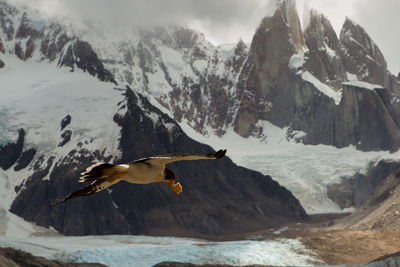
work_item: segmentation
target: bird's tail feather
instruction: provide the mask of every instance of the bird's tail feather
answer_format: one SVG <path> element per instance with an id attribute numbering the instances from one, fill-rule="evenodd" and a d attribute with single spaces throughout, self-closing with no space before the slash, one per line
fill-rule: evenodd
<path id="1" fill-rule="evenodd" d="M 219 159 L 225 156 L 227 150 L 226 149 L 222 150 L 222 149 L 216 152 L 207 154 L 206 156 L 210 158 L 217 159 Z"/>

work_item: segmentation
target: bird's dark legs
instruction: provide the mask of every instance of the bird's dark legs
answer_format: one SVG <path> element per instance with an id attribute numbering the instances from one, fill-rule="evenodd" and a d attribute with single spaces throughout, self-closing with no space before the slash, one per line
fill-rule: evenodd
<path id="1" fill-rule="evenodd" d="M 175 184 L 174 185 L 175 180 L 174 179 L 170 179 L 166 181 L 167 183 L 171 188 L 174 193 L 178 195 L 179 194 L 182 192 L 182 187 L 180 183 L 179 182 Z"/>

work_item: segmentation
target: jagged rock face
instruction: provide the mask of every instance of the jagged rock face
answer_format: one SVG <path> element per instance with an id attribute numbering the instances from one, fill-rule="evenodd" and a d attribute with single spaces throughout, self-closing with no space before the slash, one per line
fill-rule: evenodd
<path id="1" fill-rule="evenodd" d="M 11 211 L 24 218 L 44 226 L 52 226 L 62 233 L 74 235 L 103 234 L 138 234 L 179 235 L 226 234 L 242 232 L 299 220 L 305 220 L 307 216 L 297 199 L 287 190 L 269 177 L 237 166 L 229 158 L 213 161 L 180 162 L 169 166 L 174 172 L 183 186 L 183 193 L 177 197 L 165 183 L 142 185 L 129 184 L 122 182 L 112 187 L 110 191 L 105 190 L 93 196 L 69 201 L 52 209 L 48 206 L 48 202 L 80 187 L 78 180 L 79 173 L 94 161 L 108 161 L 100 151 L 94 152 L 73 150 L 62 160 L 57 162 L 47 161 L 47 167 L 42 169 L 37 166 L 36 172 L 30 177 L 12 205 Z M 189 139 L 173 120 L 151 105 L 147 99 L 127 89 L 126 98 L 127 113 L 123 115 L 115 115 L 113 120 L 121 126 L 120 148 L 123 154 L 119 162 L 128 162 L 145 155 L 183 151 L 190 153 L 209 153 L 212 148 Z M 53 166 L 49 180 L 43 180 Z M 146 114 L 152 114 L 152 119 Z"/>
<path id="2" fill-rule="evenodd" d="M 211 126 L 219 136 L 225 133 L 225 128 L 232 123 L 236 108 L 235 104 L 239 96 L 233 89 L 234 83 L 239 81 L 238 75 L 247 56 L 247 47 L 243 42 L 239 42 L 231 55 L 227 55 L 223 48 L 214 47 L 204 39 L 203 35 L 183 27 L 160 27 L 150 31 L 141 32 L 140 40 L 136 47 L 131 45 L 123 45 L 122 59 L 130 66 L 122 71 L 120 66 L 115 67 L 116 62 L 106 60 L 108 68 L 113 69 L 117 78 L 137 88 L 143 88 L 144 92 L 149 92 L 156 97 L 160 104 L 170 110 L 177 121 L 187 120 L 193 128 L 205 134 L 207 126 Z"/>
<path id="3" fill-rule="evenodd" d="M 99 80 L 104 81 L 108 81 L 116 83 L 113 76 L 109 71 L 105 69 L 103 65 L 98 58 L 97 54 L 93 51 L 89 43 L 79 40 L 75 40 L 67 49 L 63 57 L 59 62 L 59 66 L 68 66 L 73 70 L 75 65 L 79 68 L 98 78 Z"/>
<path id="4" fill-rule="evenodd" d="M 389 73 L 387 69 L 387 63 L 382 53 L 379 48 L 362 27 L 356 24 L 349 19 L 346 19 L 340 34 L 340 39 L 342 46 L 341 51 L 346 69 L 349 72 L 357 75 L 358 79 L 381 85 L 389 90 L 397 96 L 400 94 L 400 85 L 395 76 Z"/>
<path id="5" fill-rule="evenodd" d="M 304 33 L 305 42 L 309 50 L 306 54 L 307 60 L 305 64 L 305 68 L 321 81 L 331 85 L 334 90 L 341 88 L 342 81 L 346 80 L 346 72 L 340 56 L 340 44 L 335 32 L 328 19 L 324 16 L 313 10 L 310 13 L 309 21 Z"/>
<path id="6" fill-rule="evenodd" d="M 379 64 L 385 68 L 387 67 L 387 63 L 382 53 L 379 48 L 369 36 L 362 27 L 356 24 L 347 18 L 344 24 L 340 34 L 341 40 L 351 51 L 349 51 L 353 57 L 357 52 L 364 56 L 369 55 L 375 62 Z"/>
<path id="7" fill-rule="evenodd" d="M 374 55 L 377 62 L 384 60 L 379 50 L 375 45 L 358 58 L 353 58 L 348 54 L 346 60 L 343 51 L 347 44 L 337 38 L 328 20 L 323 16 L 314 11 L 310 15 L 310 22 L 304 33 L 307 49 L 302 57 L 302 51 L 296 51 L 296 46 L 292 39 L 294 29 L 298 29 L 297 24 L 292 27 L 284 15 L 286 11 L 283 4 L 272 17 L 265 18 L 254 36 L 249 54 L 249 60 L 252 70 L 249 75 L 244 90 L 244 95 L 235 122 L 235 131 L 244 136 L 256 135 L 263 131 L 257 127 L 258 120 L 267 120 L 280 127 L 289 127 L 288 136 L 292 130 L 301 131 L 306 134 L 299 140 L 308 144 L 318 144 L 322 143 L 339 147 L 354 145 L 363 150 L 397 150 L 400 144 L 398 119 L 399 107 L 395 92 L 396 86 L 380 90 L 370 90 L 356 86 L 349 86 L 341 84 L 348 80 L 346 72 L 357 73 L 349 64 L 353 67 L 358 66 L 358 62 L 368 60 L 367 54 L 374 50 Z M 365 66 L 368 70 L 369 76 L 358 76 L 358 78 L 384 86 L 386 80 L 390 80 L 395 76 L 389 74 L 385 66 L 380 68 L 380 75 L 385 78 L 381 80 L 375 79 L 374 66 Z M 347 39 L 354 43 L 358 43 L 351 40 L 361 39 L 355 30 L 343 30 Z M 300 64 L 294 61 L 295 56 L 305 62 Z M 366 34 L 362 37 L 368 40 L 368 44 L 374 44 Z M 335 100 L 329 95 L 336 95 L 340 100 Z M 348 27 L 345 22 L 344 29 Z M 354 31 L 355 37 L 351 37 Z M 348 59 L 355 62 L 346 61 Z"/>
<path id="8" fill-rule="evenodd" d="M 39 37 L 40 33 L 31 26 L 32 25 L 26 13 L 24 13 L 21 18 L 19 26 L 15 34 L 15 39 L 18 40 L 15 44 L 15 52 L 18 57 L 23 60 L 25 60 L 29 58 L 33 55 L 35 48 L 35 40 Z"/>
<path id="9" fill-rule="evenodd" d="M 292 54 L 303 53 L 304 42 L 300 24 L 296 10 L 294 1 L 283 1 L 273 16 L 264 18 L 254 36 L 250 49 L 248 61 L 251 69 L 245 87 L 245 92 L 243 95 L 237 115 L 235 119 L 234 130 L 241 135 L 247 137 L 251 135 L 256 135 L 259 131 L 256 126 L 258 120 L 266 120 L 274 116 L 273 112 L 270 108 L 272 104 L 280 93 L 279 81 L 286 76 L 289 68 L 289 60 Z"/>
<path id="10" fill-rule="evenodd" d="M 331 102 L 329 98 L 325 97 L 316 102 L 315 97 L 312 97 L 312 89 L 310 90 L 309 99 L 312 104 L 306 104 L 303 110 L 297 110 L 293 117 L 292 129 L 301 130 L 308 133 L 302 140 L 307 144 L 320 144 L 318 143 L 330 144 L 340 148 L 351 144 L 362 150 L 386 150 L 395 151 L 400 145 L 398 136 L 399 132 L 398 124 L 394 119 L 395 113 L 387 108 L 389 99 L 393 99 L 385 89 L 368 90 L 354 86 L 344 86 L 340 105 L 336 105 Z M 308 88 L 312 85 L 306 85 L 301 89 Z"/>

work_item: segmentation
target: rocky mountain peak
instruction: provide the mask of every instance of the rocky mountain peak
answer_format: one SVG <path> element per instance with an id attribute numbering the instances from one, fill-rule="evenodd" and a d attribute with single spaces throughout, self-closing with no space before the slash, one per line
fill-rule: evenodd
<path id="1" fill-rule="evenodd" d="M 357 24 L 348 18 L 347 17 L 340 34 L 341 52 L 346 71 L 357 76 L 357 79 L 375 84 L 378 84 L 386 88 L 392 93 L 398 96 L 400 95 L 400 85 L 396 77 L 389 72 L 387 68 L 387 63 L 380 49 L 372 39 L 361 26 Z"/>
<path id="2" fill-rule="evenodd" d="M 302 34 L 301 25 L 299 19 L 298 13 L 296 8 L 296 4 L 295 0 L 286 0 L 278 2 L 278 7 L 277 12 L 281 13 L 289 28 L 289 30 L 293 44 L 294 45 L 297 52 L 300 52 L 304 50 L 304 39 Z"/>
<path id="3" fill-rule="evenodd" d="M 265 77 L 261 79 L 263 80 L 267 79 L 269 83 L 276 81 L 287 69 L 287 64 L 292 54 L 301 53 L 303 52 L 304 44 L 304 40 L 294 0 L 286 0 L 278 2 L 278 7 L 273 16 L 271 17 L 265 17 L 256 31 L 251 44 L 250 53 L 257 71 L 262 72 Z M 261 92 L 265 92 L 267 88 L 262 88 Z"/>
<path id="4" fill-rule="evenodd" d="M 235 48 L 234 54 L 236 55 L 234 56 L 242 56 L 246 54 L 247 54 L 247 50 L 248 48 L 247 46 L 242 39 L 240 39 Z"/>
<path id="5" fill-rule="evenodd" d="M 278 1 L 276 12 L 270 17 L 265 17 L 256 31 L 250 47 L 247 71 L 248 71 L 244 95 L 241 99 L 240 106 L 238 110 L 234 125 L 234 130 L 241 135 L 246 137 L 252 135 L 261 136 L 262 128 L 256 126 L 258 120 L 267 120 L 271 114 L 269 114 L 271 103 L 279 93 L 279 85 L 281 78 L 286 76 L 289 70 L 289 60 L 293 54 L 303 54 L 305 50 L 305 44 L 301 27 L 294 1 L 290 0 Z"/>
<path id="6" fill-rule="evenodd" d="M 305 42 L 309 50 L 306 54 L 307 58 L 306 67 L 311 73 L 321 81 L 325 81 L 333 87 L 331 88 L 341 88 L 341 82 L 346 79 L 346 75 L 344 66 L 340 57 L 340 49 L 339 40 L 329 20 L 322 14 L 315 10 L 310 10 L 307 15 L 306 27 L 304 33 Z"/>
<path id="7" fill-rule="evenodd" d="M 316 49 L 324 47 L 325 45 L 329 48 L 335 51 L 339 50 L 339 40 L 330 22 L 324 15 L 313 9 L 311 9 L 307 17 L 308 21 L 305 22 L 307 26 L 305 28 L 304 35 L 307 46 L 310 49 Z"/>
<path id="8" fill-rule="evenodd" d="M 371 38 L 362 27 L 348 18 L 346 18 L 340 34 L 341 41 L 351 48 L 360 50 L 366 56 L 371 57 L 374 61 L 382 66 L 382 67 L 387 68 L 387 63 L 382 53 L 379 48 Z"/>
<path id="9" fill-rule="evenodd" d="M 39 36 L 39 32 L 33 27 L 32 22 L 29 18 L 27 13 L 25 12 L 24 12 L 20 20 L 20 23 L 16 32 L 15 38 L 20 39 L 30 38 L 34 37 L 35 38 Z"/>

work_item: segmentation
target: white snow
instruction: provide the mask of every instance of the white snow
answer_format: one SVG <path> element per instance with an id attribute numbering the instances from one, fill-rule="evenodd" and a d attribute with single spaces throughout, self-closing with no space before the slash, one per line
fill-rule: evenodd
<path id="1" fill-rule="evenodd" d="M 348 72 L 346 72 L 347 80 L 351 81 L 358 80 L 357 76 L 355 74 Z"/>
<path id="2" fill-rule="evenodd" d="M 359 88 L 371 90 L 379 89 L 383 89 L 385 88 L 380 85 L 374 84 L 372 84 L 364 81 L 354 80 L 353 81 L 349 81 L 341 83 L 344 85 L 353 86 L 354 86 Z"/>
<path id="3" fill-rule="evenodd" d="M 301 76 L 302 76 L 303 80 L 309 82 L 314 85 L 314 87 L 320 91 L 320 92 L 333 99 L 336 105 L 339 105 L 342 97 L 341 92 L 337 92 L 327 85 L 323 83 L 309 72 L 308 71 L 304 71 Z"/>
<path id="4" fill-rule="evenodd" d="M 200 59 L 193 62 L 193 67 L 198 71 L 201 73 L 205 71 L 208 65 L 208 61 L 206 60 Z"/>
<path id="5" fill-rule="evenodd" d="M 289 61 L 289 67 L 293 69 L 297 70 L 296 74 L 301 76 L 303 80 L 308 82 L 312 84 L 316 89 L 325 95 L 333 99 L 336 105 L 339 105 L 342 97 L 341 91 L 336 91 L 329 86 L 322 82 L 308 71 L 304 71 L 300 68 L 304 65 L 306 58 L 304 55 L 298 54 L 293 54 Z M 332 51 L 328 50 L 329 47 L 326 44 L 326 50 L 328 54 L 332 57 L 336 55 L 336 52 L 332 50 Z"/>
<path id="6" fill-rule="evenodd" d="M 289 63 L 289 67 L 292 68 L 296 69 L 296 70 L 303 66 L 305 62 L 306 58 L 304 55 L 295 54 L 290 58 Z"/>
<path id="7" fill-rule="evenodd" d="M 229 264 L 238 266 L 242 265 L 257 264 L 280 266 L 295 265 L 310 266 L 310 260 L 317 261 L 313 254 L 309 251 L 297 240 L 282 239 L 259 241 L 245 240 L 241 241 L 215 242 L 197 239 L 167 237 L 125 236 L 96 236 L 74 237 L 32 237 L 27 240 L 22 238 L 0 237 L 0 246 L 18 248 L 38 256 L 66 261 L 83 262 L 99 262 L 111 267 L 134 266 L 142 267 L 151 266 L 163 261 L 169 261 L 188 262 L 198 264 Z"/>
<path id="8" fill-rule="evenodd" d="M 339 57 L 336 52 L 336 51 L 331 48 L 324 42 L 324 47 L 322 48 L 326 51 L 327 55 L 331 57 L 331 58 L 335 58 L 335 57 L 339 58 Z"/>
<path id="9" fill-rule="evenodd" d="M 120 127 L 112 121 L 114 114 L 124 112 L 117 106 L 123 99 L 122 92 L 114 89 L 115 84 L 102 82 L 88 74 L 78 70 L 71 72 L 66 68 L 61 69 L 47 62 L 38 63 L 33 61 L 23 62 L 12 55 L 4 55 L 3 58 L 6 65 L 0 72 L 1 95 L 0 102 L 0 144 L 4 144 L 17 139 L 17 130 L 23 128 L 26 134 L 24 144 L 25 149 L 33 147 L 37 150 L 35 157 L 45 154 L 44 165 L 48 158 L 54 156 L 54 163 L 66 156 L 68 152 L 78 147 L 77 143 L 82 142 L 82 148 L 86 148 L 91 151 L 97 150 L 104 151 L 105 156 L 112 155 L 115 159 L 121 155 L 118 146 Z M 23 184 L 24 180 L 32 174 L 33 170 L 28 167 L 17 172 L 12 167 L 6 171 L 0 170 L 0 234 L 16 236 L 29 236 L 32 232 L 47 231 L 34 226 L 13 215 L 8 211 L 16 195 L 14 188 Z M 72 118 L 70 125 L 64 129 L 72 131 L 72 136 L 70 141 L 62 147 L 57 146 L 62 140 L 61 121 L 68 113 Z"/>
<path id="10" fill-rule="evenodd" d="M 153 73 L 149 73 L 147 74 L 148 80 L 148 86 L 152 95 L 157 98 L 161 96 L 166 95 L 174 89 L 170 85 L 165 78 L 165 75 L 163 71 L 157 66 L 154 72 Z"/>
<path id="11" fill-rule="evenodd" d="M 169 71 L 169 75 L 171 78 L 174 84 L 180 84 L 182 80 L 182 76 L 191 77 L 195 77 L 195 76 L 188 63 L 185 62 L 183 56 L 177 51 L 171 48 L 164 46 L 160 45 L 159 48 L 162 57 Z"/>
<path id="12" fill-rule="evenodd" d="M 107 147 L 110 153 L 117 152 L 117 142 L 111 140 L 118 139 L 119 133 L 119 127 L 111 123 L 113 115 L 118 111 L 117 103 L 123 99 L 120 91 L 114 90 L 114 84 L 101 82 L 95 78 L 79 70 L 71 73 L 67 68 L 59 69 L 54 64 L 29 62 L 22 62 L 9 55 L 5 60 L 6 64 L 4 71 L 0 71 L 0 82 L 2 86 L 2 97 L 0 101 L 0 107 L 5 114 L 0 119 L 11 129 L 25 128 L 26 134 L 26 144 L 33 145 L 39 149 L 55 151 L 60 141 L 60 120 L 68 114 L 72 117 L 70 128 L 73 133 L 73 138 L 75 144 L 80 141 L 97 141 L 91 146 L 100 148 Z M 20 78 L 23 72 L 23 79 Z M 3 135 L 0 139 L 6 138 Z"/>
<path id="13" fill-rule="evenodd" d="M 301 143 L 297 143 L 293 140 L 287 140 L 287 128 L 279 128 L 266 121 L 262 122 L 265 138 L 264 142 L 252 137 L 243 138 L 231 130 L 223 136 L 219 137 L 211 134 L 206 137 L 198 133 L 189 126 L 184 120 L 180 125 L 189 136 L 200 142 L 209 144 L 216 150 L 223 148 L 227 149 L 227 155 L 237 164 L 260 172 L 271 177 L 287 188 L 298 198 L 305 209 L 309 214 L 336 212 L 346 212 L 350 210 L 341 210 L 339 206 L 327 197 L 327 185 L 341 181 L 339 177 L 347 177 L 364 170 L 370 161 L 377 161 L 381 159 L 400 159 L 400 152 L 390 153 L 385 151 L 377 152 L 362 152 L 351 146 L 339 149 L 332 146 L 322 145 L 305 145 Z"/>

